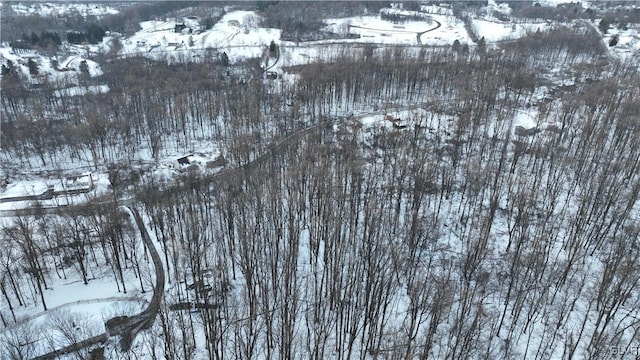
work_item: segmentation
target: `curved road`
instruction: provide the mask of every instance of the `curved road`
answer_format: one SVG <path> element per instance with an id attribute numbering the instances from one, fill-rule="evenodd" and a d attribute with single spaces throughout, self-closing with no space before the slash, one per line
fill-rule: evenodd
<path id="1" fill-rule="evenodd" d="M 437 24 L 436 25 L 434 28 L 422 32 L 418 32 L 417 35 L 417 41 L 418 45 L 422 45 L 421 36 L 425 34 L 426 33 L 433 31 L 441 27 L 441 23 L 438 21 L 434 19 L 430 19 Z"/>
<path id="2" fill-rule="evenodd" d="M 137 209 L 128 207 L 131 212 L 140 231 L 142 239 L 150 253 L 155 269 L 156 278 L 153 295 L 148 307 L 140 313 L 136 315 L 113 318 L 105 322 L 109 336 L 120 335 L 121 339 L 120 343 L 123 351 L 128 351 L 135 337 L 140 331 L 148 329 L 153 325 L 164 293 L 165 275 L 161 258 L 150 236 L 142 218 Z"/>

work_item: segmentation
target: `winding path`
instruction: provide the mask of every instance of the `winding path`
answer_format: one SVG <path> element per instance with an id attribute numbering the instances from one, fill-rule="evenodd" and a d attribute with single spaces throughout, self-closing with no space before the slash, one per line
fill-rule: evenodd
<path id="1" fill-rule="evenodd" d="M 418 45 L 422 45 L 421 36 L 425 34 L 426 33 L 433 31 L 441 27 L 441 23 L 438 21 L 432 18 L 431 19 L 432 21 L 436 23 L 436 25 L 435 27 L 422 32 L 418 32 L 417 35 L 417 41 Z"/>
<path id="2" fill-rule="evenodd" d="M 123 351 L 128 351 L 135 337 L 140 331 L 148 329 L 153 325 L 158 312 L 164 291 L 165 281 L 165 275 L 163 265 L 159 254 L 150 236 L 142 218 L 137 209 L 128 207 L 132 213 L 136 223 L 141 233 L 142 239 L 150 254 L 154 265 L 156 277 L 153 296 L 147 308 L 137 315 L 118 317 L 106 321 L 105 324 L 109 336 L 120 335 L 121 339 L 120 344 Z"/>

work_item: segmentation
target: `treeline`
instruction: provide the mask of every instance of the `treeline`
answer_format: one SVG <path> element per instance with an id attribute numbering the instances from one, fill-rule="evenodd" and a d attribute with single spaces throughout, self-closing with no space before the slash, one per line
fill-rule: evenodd
<path id="1" fill-rule="evenodd" d="M 514 11 L 509 16 L 513 18 L 540 19 L 554 21 L 562 21 L 583 19 L 592 21 L 599 18 L 608 24 L 615 24 L 616 28 L 625 29 L 630 24 L 636 24 L 640 23 L 640 9 L 630 6 L 629 3 L 623 2 L 617 3 L 612 1 L 606 2 L 594 3 L 597 7 L 592 6 L 585 9 L 580 3 L 567 3 L 556 6 L 542 6 L 535 4 L 522 1 L 507 2 Z"/>
<path id="2" fill-rule="evenodd" d="M 591 8 L 585 9 L 578 3 L 572 3 L 555 6 L 545 6 L 535 5 L 531 3 L 521 2 L 518 6 L 511 1 L 510 6 L 513 10 L 511 16 L 515 18 L 524 18 L 550 20 L 561 21 L 567 20 L 588 19 L 592 20 L 598 17 L 598 11 Z"/>
<path id="3" fill-rule="evenodd" d="M 87 23 L 92 24 L 96 24 L 104 27 L 102 20 L 92 16 L 84 17 L 79 14 L 69 14 L 62 17 L 43 17 L 38 15 L 16 16 L 3 16 L 3 29 L 1 37 L 2 41 L 13 42 L 18 41 L 23 38 L 23 34 L 41 34 L 44 32 L 48 33 L 63 34 L 69 31 L 76 31 L 87 28 Z"/>
<path id="4" fill-rule="evenodd" d="M 85 32 L 81 32 L 73 31 L 67 32 L 66 36 L 67 42 L 75 44 L 79 44 L 87 42 L 91 44 L 97 44 L 101 42 L 105 34 L 105 30 L 101 27 L 95 24 L 90 24 L 92 25 L 87 26 Z"/>
<path id="5" fill-rule="evenodd" d="M 60 36 L 57 32 L 42 31 L 39 35 L 33 31 L 28 35 L 24 33 L 19 41 L 14 41 L 10 43 L 11 48 L 24 49 L 43 49 L 46 51 L 56 51 L 62 43 Z M 96 44 L 101 42 L 105 34 L 105 30 L 97 24 L 91 24 L 85 27 L 85 32 L 73 31 L 66 32 L 66 41 L 75 44 L 79 44 L 87 42 L 91 44 Z"/>
<path id="6" fill-rule="evenodd" d="M 119 13 L 106 16 L 101 20 L 101 24 L 111 31 L 115 31 L 129 36 L 140 30 L 139 26 L 139 22 L 151 20 L 155 18 L 164 18 L 169 17 L 182 9 L 189 8 L 199 9 L 207 22 L 217 22 L 217 18 L 206 15 L 206 8 L 219 7 L 223 7 L 225 3 L 220 3 L 212 4 L 211 2 L 195 1 L 163 1 L 156 3 L 140 3 L 127 6 L 121 9 Z M 212 18 L 207 21 L 206 18 Z"/>
<path id="7" fill-rule="evenodd" d="M 379 13 L 381 19 L 390 21 L 396 23 L 401 23 L 407 21 L 420 21 L 431 20 L 428 14 L 417 11 L 411 11 L 399 12 L 394 9 L 384 9 Z M 403 10 L 408 10 L 407 8 Z"/>
<path id="8" fill-rule="evenodd" d="M 58 46 L 61 45 L 61 40 L 59 35 L 54 32 L 42 31 L 39 35 L 32 31 L 29 35 L 23 34 L 20 40 L 10 43 L 11 48 L 25 49 L 40 48 L 49 50 L 52 49 L 57 49 Z"/>

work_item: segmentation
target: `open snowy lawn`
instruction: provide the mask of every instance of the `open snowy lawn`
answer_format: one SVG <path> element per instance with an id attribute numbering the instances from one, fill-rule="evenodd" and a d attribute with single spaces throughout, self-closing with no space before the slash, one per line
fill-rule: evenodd
<path id="1" fill-rule="evenodd" d="M 629 24 L 627 30 L 615 28 L 609 29 L 603 36 L 603 41 L 608 47 L 610 54 L 618 58 L 623 61 L 632 61 L 636 59 L 640 56 L 640 27 L 637 25 Z M 614 37 L 618 38 L 616 45 L 611 46 Z M 595 27 L 596 25 L 598 21 L 594 22 Z"/>
<path id="2" fill-rule="evenodd" d="M 79 72 L 81 71 L 81 67 L 83 63 L 86 64 L 88 72 L 91 77 L 95 77 L 103 75 L 103 72 L 100 67 L 99 64 L 94 61 L 77 56 L 70 56 L 59 62 L 59 67 L 61 68 L 73 70 Z"/>
<path id="3" fill-rule="evenodd" d="M 325 20 L 326 25 L 325 30 L 335 33 L 346 35 L 347 33 L 360 35 L 360 39 L 348 39 L 338 40 L 342 42 L 364 42 L 386 44 L 415 45 L 451 45 L 456 39 L 462 44 L 470 44 L 471 40 L 464 27 L 464 23 L 451 15 L 432 13 L 424 16 L 431 20 L 417 21 L 408 21 L 397 24 L 374 16 L 365 16 Z"/>
<path id="4" fill-rule="evenodd" d="M 408 21 L 396 24 L 390 21 L 384 20 L 376 16 L 362 16 L 358 17 L 354 17 L 335 19 L 329 19 L 325 20 L 326 25 L 325 30 L 335 33 L 346 35 L 347 34 L 355 34 L 360 35 L 360 39 L 348 39 L 347 42 L 367 42 L 385 44 L 393 44 L 418 45 L 418 35 L 436 27 L 438 23 L 431 21 Z"/>
<path id="5" fill-rule="evenodd" d="M 54 182 L 49 182 L 45 180 L 34 180 L 32 181 L 22 181 L 14 183 L 8 184 L 6 190 L 0 193 L 0 199 L 5 198 L 17 197 L 21 196 L 30 195 L 37 195 L 41 194 L 48 189 L 48 185 L 53 185 Z"/>
<path id="6" fill-rule="evenodd" d="M 361 38 L 331 39 L 296 43 L 288 41 L 280 42 L 281 54 L 278 65 L 283 67 L 307 64 L 315 62 L 330 61 L 340 55 L 349 56 L 361 51 L 358 47 L 364 44 L 378 44 L 382 45 L 391 44 L 411 46 L 450 46 L 456 39 L 462 44 L 471 44 L 472 42 L 464 27 L 464 23 L 452 16 L 435 14 L 428 14 L 433 21 L 409 21 L 398 24 L 381 19 L 375 16 L 366 16 L 332 19 L 325 20 L 326 26 L 324 30 L 346 36 L 348 34 L 358 34 Z"/>
<path id="7" fill-rule="evenodd" d="M 549 30 L 550 25 L 546 23 L 519 23 L 501 22 L 476 19 L 471 19 L 472 29 L 478 39 L 484 37 L 487 42 L 493 42 L 520 38 L 525 36 L 530 33 L 534 33 L 539 30 L 543 32 Z"/>
<path id="8" fill-rule="evenodd" d="M 369 29 L 379 32 L 409 32 L 413 33 L 426 31 L 433 28 L 436 24 L 431 21 L 408 21 L 396 24 L 390 21 L 384 20 L 376 16 L 363 16 L 361 17 L 346 18 L 347 26 L 358 27 Z M 341 18 L 340 22 L 344 22 L 346 20 Z M 326 21 L 330 22 L 331 20 Z"/>
<path id="9" fill-rule="evenodd" d="M 20 209 L 37 206 L 48 207 L 64 206 L 89 202 L 96 197 L 106 194 L 111 191 L 110 184 L 107 173 L 97 173 L 92 175 L 94 188 L 90 192 L 70 195 L 62 195 L 54 196 L 52 199 L 36 201 L 32 200 L 28 201 L 18 201 L 0 202 L 0 211 Z M 88 187 L 88 184 L 74 185 L 70 183 L 65 183 L 65 179 L 59 178 L 47 178 L 49 179 L 27 180 L 19 180 L 7 185 L 6 189 L 0 192 L 0 199 L 28 196 L 36 196 L 42 194 L 50 187 L 56 192 L 61 192 L 65 190 L 72 190 L 81 187 Z"/>
<path id="10" fill-rule="evenodd" d="M 54 92 L 55 96 L 59 97 L 80 96 L 88 94 L 93 94 L 106 93 L 110 91 L 109 85 L 92 85 L 90 86 L 74 86 L 62 89 L 57 90 Z"/>
<path id="11" fill-rule="evenodd" d="M 47 315 L 52 311 L 63 309 L 86 313 L 96 317 L 100 320 L 104 317 L 112 316 L 116 307 L 121 308 L 131 308 L 132 313 L 141 309 L 147 301 L 146 297 L 150 297 L 152 292 L 141 293 L 136 285 L 137 278 L 131 277 L 126 285 L 133 290 L 125 294 L 118 290 L 115 283 L 104 278 L 92 280 L 85 286 L 81 279 L 61 279 L 54 281 L 52 286 L 44 292 L 48 310 L 43 312 L 40 304 L 16 308 L 16 316 L 20 324 Z M 119 302 L 130 303 L 126 306 L 118 306 Z M 107 277 L 108 274 L 101 274 Z"/>

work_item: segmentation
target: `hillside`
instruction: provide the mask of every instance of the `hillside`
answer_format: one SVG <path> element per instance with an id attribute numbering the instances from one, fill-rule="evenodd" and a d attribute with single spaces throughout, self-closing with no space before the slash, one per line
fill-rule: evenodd
<path id="1" fill-rule="evenodd" d="M 100 41 L 73 43 L 52 27 L 1 44 L 0 197 L 0 359 L 159 359 L 388 359 L 530 359 L 637 358 L 640 342 L 640 192 L 639 41 L 635 6 L 553 1 L 536 4 L 483 2 L 369 4 L 365 3 L 260 2 L 256 5 L 197 2 L 163 4 L 154 10 L 143 4 L 2 4 L 15 25 L 40 16 L 43 24 L 71 13 L 94 27 L 76 28 L 70 39 L 99 28 L 105 32 Z M 107 28 L 129 17 L 125 32 Z M 62 41 L 42 45 L 56 33 Z"/>

